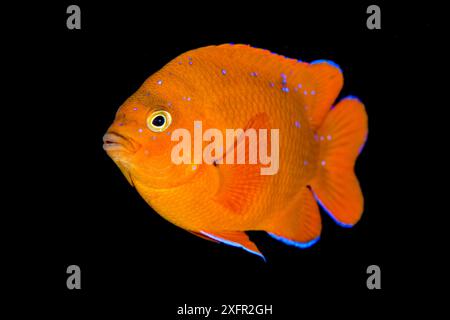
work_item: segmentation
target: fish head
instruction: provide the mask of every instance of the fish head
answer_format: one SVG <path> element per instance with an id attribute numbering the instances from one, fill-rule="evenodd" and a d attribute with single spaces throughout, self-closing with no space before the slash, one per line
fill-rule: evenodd
<path id="1" fill-rule="evenodd" d="M 178 129 L 188 130 L 192 135 L 194 120 L 202 119 L 202 115 L 198 114 L 193 107 L 187 108 L 182 98 L 170 100 L 157 94 L 148 94 L 148 88 L 145 84 L 139 90 L 119 107 L 115 119 L 103 137 L 103 148 L 112 159 L 116 163 L 131 185 L 143 185 L 148 188 L 163 189 L 175 187 L 190 181 L 199 171 L 199 166 L 192 163 L 175 163 L 172 158 L 172 150 L 183 138 L 172 141 L 172 133 Z"/>

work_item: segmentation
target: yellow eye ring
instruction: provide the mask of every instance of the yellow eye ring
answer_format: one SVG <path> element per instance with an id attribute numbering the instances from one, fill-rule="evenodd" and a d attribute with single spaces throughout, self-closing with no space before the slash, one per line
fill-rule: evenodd
<path id="1" fill-rule="evenodd" d="M 160 110 L 152 113 L 147 119 L 147 126 L 151 131 L 156 132 L 162 132 L 166 130 L 170 125 L 172 121 L 172 118 L 170 113 L 164 110 Z"/>

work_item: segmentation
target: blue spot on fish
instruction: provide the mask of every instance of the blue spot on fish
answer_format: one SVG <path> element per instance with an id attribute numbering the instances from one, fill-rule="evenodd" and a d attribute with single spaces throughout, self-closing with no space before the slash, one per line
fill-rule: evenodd
<path id="1" fill-rule="evenodd" d="M 224 76 L 225 75 L 227 74 L 227 71 L 224 69 L 222 69 L 221 72 Z"/>
<path id="2" fill-rule="evenodd" d="M 158 80 L 157 83 L 158 85 L 162 85 L 163 81 L 162 80 Z"/>
<path id="3" fill-rule="evenodd" d="M 285 74 L 283 72 L 281 75 L 282 79 L 282 83 L 283 85 L 287 84 L 287 79 Z"/>
<path id="4" fill-rule="evenodd" d="M 282 91 L 285 92 L 289 92 L 289 88 L 287 87 L 282 87 Z"/>

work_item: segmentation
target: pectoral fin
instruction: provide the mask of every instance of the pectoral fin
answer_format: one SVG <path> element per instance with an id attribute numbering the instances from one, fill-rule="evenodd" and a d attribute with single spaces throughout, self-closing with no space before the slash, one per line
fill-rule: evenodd
<path id="1" fill-rule="evenodd" d="M 260 174 L 262 165 L 258 163 L 254 164 L 249 164 L 249 152 L 250 150 L 249 139 L 242 136 L 235 138 L 234 147 L 227 151 L 227 153 L 233 152 L 234 156 L 234 164 L 227 163 L 223 160 L 223 164 L 219 164 L 217 168 L 221 181 L 219 190 L 215 196 L 214 200 L 230 211 L 237 214 L 243 214 L 248 206 L 254 201 L 265 182 L 267 182 L 268 177 Z M 259 113 L 249 120 L 243 129 L 244 133 L 248 129 L 268 129 L 270 132 L 270 125 L 268 116 L 264 113 Z M 237 149 L 244 144 L 245 152 L 245 164 L 241 164 L 237 163 Z M 270 145 L 270 133 L 267 144 Z"/>

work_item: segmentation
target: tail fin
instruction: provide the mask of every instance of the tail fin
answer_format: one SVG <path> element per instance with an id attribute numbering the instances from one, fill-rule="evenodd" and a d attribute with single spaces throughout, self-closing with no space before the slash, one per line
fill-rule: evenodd
<path id="1" fill-rule="evenodd" d="M 364 106 L 359 100 L 353 97 L 347 97 L 339 102 L 327 115 L 318 132 L 318 137 L 320 145 L 320 153 L 318 174 L 311 184 L 316 199 L 335 221 L 342 226 L 350 227 L 359 221 L 363 210 L 363 196 L 357 179 L 354 172 L 354 164 L 366 140 L 368 129 L 368 121 Z"/>

